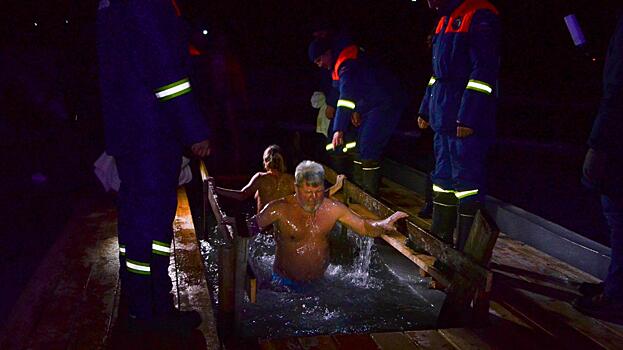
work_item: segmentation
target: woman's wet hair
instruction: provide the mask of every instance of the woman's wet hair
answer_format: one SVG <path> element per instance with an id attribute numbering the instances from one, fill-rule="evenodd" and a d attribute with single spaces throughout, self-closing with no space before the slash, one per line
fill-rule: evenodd
<path id="1" fill-rule="evenodd" d="M 280 171 L 281 172 L 286 172 L 286 168 L 284 159 L 282 153 L 281 149 L 277 144 L 270 145 L 265 151 L 263 155 L 266 169 L 267 170 L 271 169 Z"/>
<path id="2" fill-rule="evenodd" d="M 324 168 L 319 164 L 313 161 L 305 160 L 300 163 L 296 168 L 295 173 L 295 185 L 300 186 L 306 184 L 310 186 L 317 186 L 324 185 L 325 176 L 324 172 Z"/>

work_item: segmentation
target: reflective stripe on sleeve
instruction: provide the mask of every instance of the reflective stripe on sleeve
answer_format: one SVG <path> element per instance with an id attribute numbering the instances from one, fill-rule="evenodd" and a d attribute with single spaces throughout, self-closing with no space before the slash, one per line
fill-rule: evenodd
<path id="1" fill-rule="evenodd" d="M 484 93 L 488 95 L 489 95 L 493 92 L 492 87 L 488 84 L 482 81 L 471 79 L 470 79 L 467 85 L 466 89 L 468 89 Z"/>
<path id="2" fill-rule="evenodd" d="M 349 100 L 341 99 L 337 101 L 337 107 L 345 107 L 351 109 L 355 109 L 356 106 L 354 102 Z"/>
<path id="3" fill-rule="evenodd" d="M 183 95 L 191 91 L 191 86 L 188 78 L 185 78 L 175 82 L 159 88 L 155 90 L 155 96 L 161 101 L 167 101 L 179 96 Z"/>
<path id="4" fill-rule="evenodd" d="M 435 77 L 433 76 L 432 75 L 428 83 L 428 86 L 432 86 L 436 81 Z"/>

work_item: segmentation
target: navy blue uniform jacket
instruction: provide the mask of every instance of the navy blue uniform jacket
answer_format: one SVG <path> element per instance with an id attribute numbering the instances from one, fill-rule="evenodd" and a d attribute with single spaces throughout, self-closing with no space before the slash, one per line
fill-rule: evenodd
<path id="1" fill-rule="evenodd" d="M 98 50 L 102 104 L 105 125 L 107 152 L 114 156 L 193 144 L 208 138 L 208 126 L 193 98 L 191 83 L 188 79 L 189 71 L 188 42 L 184 36 L 183 24 L 169 0 L 131 1 L 109 1 L 101 1 L 98 16 Z"/>
<path id="2" fill-rule="evenodd" d="M 339 52 L 334 69 L 333 79 L 339 90 L 336 115 L 334 121 L 333 132 L 347 130 L 353 110 L 360 113 L 364 117 L 373 110 L 380 111 L 395 108 L 401 109 L 404 105 L 405 98 L 399 82 L 390 71 L 363 55 L 355 44 L 349 46 L 333 48 L 333 52 Z M 375 124 L 380 122 L 382 125 L 382 121 L 374 121 Z"/>
<path id="3" fill-rule="evenodd" d="M 419 112 L 421 117 L 428 121 L 435 132 L 450 135 L 456 135 L 456 126 L 465 126 L 474 129 L 474 136 L 492 136 L 495 132 L 495 98 L 499 66 L 499 43 L 500 25 L 496 10 L 487 0 L 465 0 L 448 15 L 441 16 L 433 38 L 432 61 L 433 74 L 427 87 Z"/>

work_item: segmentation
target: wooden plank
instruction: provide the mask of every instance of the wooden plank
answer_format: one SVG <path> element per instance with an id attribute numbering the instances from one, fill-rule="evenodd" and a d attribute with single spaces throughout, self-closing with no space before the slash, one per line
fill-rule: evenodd
<path id="1" fill-rule="evenodd" d="M 116 299 L 119 288 L 119 275 L 118 243 L 116 230 L 115 216 L 113 212 L 112 218 L 99 228 L 102 232 L 96 248 L 87 251 L 93 261 L 92 268 L 81 309 L 78 322 L 72 331 L 72 341 L 68 349 L 103 349 L 112 329 L 113 322 L 115 321 L 117 304 Z"/>
<path id="2" fill-rule="evenodd" d="M 430 231 L 431 219 L 424 219 L 419 217 L 418 214 L 426 202 L 420 195 L 397 183 L 386 178 L 382 178 L 382 183 L 384 186 L 380 188 L 381 197 L 392 205 L 392 207 L 410 214 L 410 218 L 416 225 Z"/>
<path id="3" fill-rule="evenodd" d="M 457 349 L 440 334 L 435 330 L 426 330 L 424 331 L 410 331 L 404 333 L 421 349 L 430 349 L 434 350 L 438 349 L 443 350 L 452 350 Z"/>
<path id="4" fill-rule="evenodd" d="M 200 313 L 203 321 L 198 328 L 203 335 L 207 348 L 216 348 L 220 347 L 210 296 L 205 277 L 205 270 L 193 224 L 188 201 L 184 188 L 178 188 L 178 206 L 174 223 L 174 253 L 171 258 L 174 259 L 178 277 L 178 293 L 180 300 L 180 310 L 195 310 Z M 171 276 L 173 280 L 176 276 Z"/>
<path id="5" fill-rule="evenodd" d="M 508 310 L 532 323 L 535 329 L 540 330 L 544 337 L 551 337 L 562 348 L 575 348 L 590 349 L 598 347 L 598 343 L 586 336 L 569 324 L 565 316 L 555 313 L 550 312 L 534 300 L 527 292 L 503 286 L 505 285 L 498 286 L 496 281 L 496 285 L 493 290 L 493 299 Z"/>
<path id="6" fill-rule="evenodd" d="M 338 334 L 331 336 L 337 345 L 339 350 L 378 350 L 379 348 L 375 341 L 367 334 Z"/>
<path id="7" fill-rule="evenodd" d="M 527 291 L 521 291 L 540 306 L 546 312 L 560 316 L 560 320 L 567 324 L 597 344 L 606 349 L 620 349 L 623 344 L 623 334 L 605 325 L 598 320 L 594 319 L 583 314 L 575 309 L 569 304 L 565 302 Z"/>
<path id="8" fill-rule="evenodd" d="M 312 337 L 304 337 L 298 338 L 300 344 L 304 350 L 338 350 L 337 345 L 334 341 L 331 336 L 314 336 Z"/>
<path id="9" fill-rule="evenodd" d="M 248 263 L 247 268 L 247 295 L 249 299 L 250 303 L 256 303 L 257 301 L 257 279 L 250 265 Z"/>
<path id="10" fill-rule="evenodd" d="M 278 339 L 260 340 L 258 341 L 260 349 L 265 350 L 304 350 L 302 346 L 299 342 L 297 338 L 281 338 L 283 339 Z"/>
<path id="11" fill-rule="evenodd" d="M 381 238 L 414 263 L 422 270 L 438 281 L 444 286 L 448 286 L 450 282 L 447 276 L 434 267 L 435 258 L 433 256 L 422 254 L 418 254 L 406 246 L 407 238 L 403 235 L 399 233 L 389 233 L 381 236 Z"/>
<path id="12" fill-rule="evenodd" d="M 476 214 L 464 249 L 465 254 L 482 266 L 488 266 L 492 253 L 492 251 L 499 235 L 499 230 L 491 218 L 488 218 L 487 214 L 479 210 Z"/>
<path id="13" fill-rule="evenodd" d="M 380 349 L 385 350 L 401 350 L 418 349 L 418 347 L 412 342 L 410 337 L 400 332 L 391 332 L 387 333 L 373 333 L 369 335 L 376 343 Z"/>
<path id="14" fill-rule="evenodd" d="M 56 255 L 61 255 L 64 260 L 61 264 L 64 271 L 57 276 L 58 283 L 52 294 L 39 296 L 45 301 L 39 312 L 38 324 L 29 337 L 28 348 L 67 348 L 71 342 L 72 331 L 74 327 L 82 321 L 80 316 L 84 303 L 83 296 L 90 277 L 94 257 L 88 253 L 89 248 L 96 246 L 102 231 L 98 229 L 101 220 L 108 218 L 104 209 L 95 205 L 91 205 L 87 208 L 96 211 L 92 214 L 84 214 L 74 220 L 78 226 L 71 231 L 71 243 L 67 246 L 68 250 L 51 252 Z"/>
<path id="15" fill-rule="evenodd" d="M 465 328 L 451 328 L 449 329 L 439 329 L 438 332 L 450 343 L 456 348 L 462 350 L 468 350 L 472 349 L 477 350 L 486 350 L 492 348 L 471 331 Z"/>

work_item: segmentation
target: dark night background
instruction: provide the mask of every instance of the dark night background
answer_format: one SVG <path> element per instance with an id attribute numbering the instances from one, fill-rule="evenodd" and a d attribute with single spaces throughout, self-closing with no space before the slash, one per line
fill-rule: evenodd
<path id="1" fill-rule="evenodd" d="M 289 148 L 296 130 L 304 140 L 312 135 L 317 112 L 308 103 L 317 85 L 319 71 L 306 57 L 312 30 L 323 22 L 349 30 L 361 45 L 392 68 L 401 77 L 413 100 L 388 151 L 388 157 L 417 168 L 425 167 L 430 151 L 430 134 L 418 132 L 414 114 L 430 74 L 430 58 L 426 38 L 436 21 L 424 0 L 330 1 L 287 1 L 265 0 L 209 1 L 191 0 L 182 2 L 195 45 L 203 54 L 192 58 L 202 107 L 222 139 L 216 141 L 212 165 L 219 161 L 222 167 L 208 169 L 216 173 L 250 174 L 260 168 L 260 149 L 276 141 Z M 97 1 L 5 1 L 0 16 L 0 67 L 1 71 L 0 134 L 2 241 L 0 277 L 14 286 L 3 291 L 7 303 L 15 299 L 71 214 L 75 197 L 81 192 L 101 190 L 92 173 L 92 164 L 104 149 L 98 93 L 98 79 L 95 46 L 95 18 Z M 617 1 L 513 1 L 491 0 L 500 10 L 503 24 L 502 62 L 497 144 L 492 151 L 490 169 L 490 194 L 607 245 L 608 241 L 597 197 L 578 184 L 585 144 L 599 102 L 604 54 L 615 23 Z M 574 47 L 563 20 L 564 14 L 576 13 L 590 45 L 582 50 Z M 245 149 L 240 152 L 237 163 L 228 142 L 232 126 L 238 129 Z M 0 305 L 0 317 L 8 311 L 6 302 Z"/>

